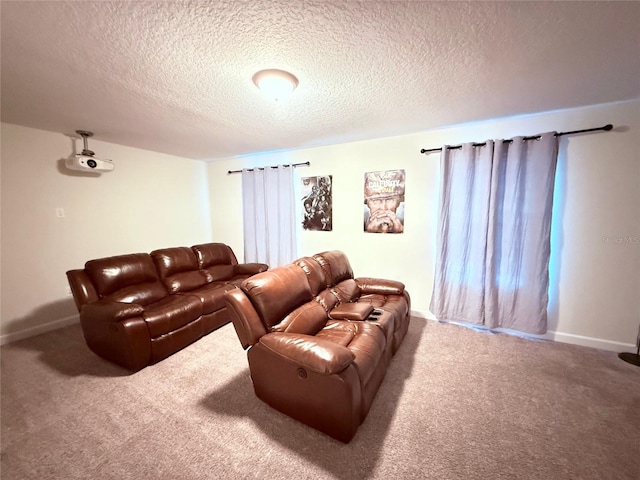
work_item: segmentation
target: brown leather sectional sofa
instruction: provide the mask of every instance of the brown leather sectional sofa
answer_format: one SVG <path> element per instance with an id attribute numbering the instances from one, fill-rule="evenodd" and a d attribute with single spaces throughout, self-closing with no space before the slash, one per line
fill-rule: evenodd
<path id="1" fill-rule="evenodd" d="M 224 293 L 252 275 L 267 270 L 269 266 L 259 263 L 239 264 L 231 248 L 223 243 L 209 243 L 187 247 L 176 247 L 157 250 L 150 253 L 140 253 L 116 256 L 88 261 L 83 269 L 67 271 L 67 276 L 80 316 L 84 336 L 88 347 L 98 355 L 134 372 L 169 356 L 230 321 L 225 304 Z"/>
<path id="2" fill-rule="evenodd" d="M 400 346 L 408 330 L 410 315 L 410 297 L 401 282 L 371 278 L 355 278 L 347 257 L 340 251 L 330 251 L 297 260 L 291 264 L 266 271 L 243 281 L 240 286 L 225 293 L 228 309 L 234 312 L 233 323 L 243 348 L 248 350 L 248 362 L 256 395 L 270 406 L 345 443 L 350 441 L 368 413 L 392 357 Z"/>

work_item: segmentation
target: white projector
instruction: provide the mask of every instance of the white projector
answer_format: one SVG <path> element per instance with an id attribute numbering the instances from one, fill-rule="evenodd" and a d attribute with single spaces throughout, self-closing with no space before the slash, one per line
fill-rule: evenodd
<path id="1" fill-rule="evenodd" d="M 67 168 L 74 170 L 83 171 L 106 172 L 114 170 L 115 166 L 111 159 L 100 159 L 93 156 L 77 154 L 67 158 L 65 163 Z"/>

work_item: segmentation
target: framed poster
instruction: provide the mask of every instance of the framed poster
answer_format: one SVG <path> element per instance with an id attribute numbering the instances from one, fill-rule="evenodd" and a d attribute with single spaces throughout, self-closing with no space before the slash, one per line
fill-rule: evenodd
<path id="1" fill-rule="evenodd" d="M 323 231 L 332 231 L 332 175 L 327 176 L 305 177 L 302 178 L 302 191 L 303 217 L 302 224 L 304 230 Z"/>
<path id="2" fill-rule="evenodd" d="M 405 170 L 388 170 L 387 171 L 367 172 L 364 176 L 364 231 L 370 233 L 404 233 Z"/>

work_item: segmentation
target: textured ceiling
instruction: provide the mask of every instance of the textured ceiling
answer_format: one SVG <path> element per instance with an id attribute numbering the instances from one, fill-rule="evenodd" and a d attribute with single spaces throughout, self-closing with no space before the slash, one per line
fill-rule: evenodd
<path id="1" fill-rule="evenodd" d="M 423 131 L 443 126 L 491 118 L 623 100 L 640 97 L 640 2 L 472 2 L 263 0 L 251 1 L 168 2 L 114 1 L 1 2 L 1 121 L 69 134 L 80 128 L 95 132 L 95 139 L 197 159 L 213 159 L 270 150 L 307 147 Z M 273 103 L 263 98 L 250 80 L 256 70 L 279 67 L 297 75 L 301 84 L 287 102 Z"/>

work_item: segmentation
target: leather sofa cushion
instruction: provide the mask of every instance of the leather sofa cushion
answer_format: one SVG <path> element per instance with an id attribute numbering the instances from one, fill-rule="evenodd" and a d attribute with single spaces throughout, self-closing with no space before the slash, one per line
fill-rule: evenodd
<path id="1" fill-rule="evenodd" d="M 364 295 L 358 299 L 358 303 L 369 303 L 375 308 L 379 308 L 396 314 L 397 318 L 404 318 L 408 313 L 408 306 L 406 301 L 403 296 L 394 296 L 396 295 L 389 296 L 374 294 L 367 295 Z"/>
<path id="2" fill-rule="evenodd" d="M 160 299 L 167 294 L 166 290 L 159 280 L 151 255 L 144 253 L 116 256 L 88 261 L 85 265 L 85 269 L 99 296 L 109 300 L 146 305 Z"/>
<path id="3" fill-rule="evenodd" d="M 195 254 L 191 248 L 185 247 L 176 247 L 152 251 L 150 254 L 156 266 L 162 280 L 169 293 L 174 293 L 192 290 L 207 284 L 207 278 L 205 274 L 199 270 L 199 265 Z"/>
<path id="4" fill-rule="evenodd" d="M 321 266 L 325 273 L 327 286 L 331 287 L 339 283 L 340 281 L 353 278 L 353 271 L 345 254 L 340 251 L 335 250 L 314 255 L 313 257 Z"/>
<path id="5" fill-rule="evenodd" d="M 203 312 L 202 304 L 199 298 L 189 295 L 170 295 L 146 307 L 142 317 L 146 321 L 151 337 L 156 337 L 173 331 L 201 317 Z"/>
<path id="6" fill-rule="evenodd" d="M 351 302 L 357 300 L 360 296 L 360 289 L 354 279 L 348 279 L 341 281 L 333 287 L 333 290 L 338 297 L 340 302 L 343 303 Z"/>
<path id="7" fill-rule="evenodd" d="M 268 329 L 279 323 L 291 312 L 308 301 L 312 300 L 312 294 L 304 272 L 301 268 L 294 264 L 288 264 L 253 276 L 242 282 L 241 287 L 251 301 L 255 309 Z"/>
<path id="8" fill-rule="evenodd" d="M 304 271 L 307 276 L 307 280 L 310 286 L 312 294 L 316 296 L 327 287 L 327 280 L 324 272 L 320 264 L 312 258 L 308 257 L 303 257 L 293 262 L 297 265 Z"/>
<path id="9" fill-rule="evenodd" d="M 376 325 L 366 322 L 352 322 L 337 320 L 332 320 L 315 336 L 317 338 L 330 341 L 348 348 L 354 355 L 354 363 L 357 369 L 362 386 L 364 387 L 373 374 L 377 366 L 385 351 L 386 339 L 382 329 Z"/>
<path id="10" fill-rule="evenodd" d="M 191 247 L 196 256 L 198 263 L 200 269 L 204 271 L 209 282 L 216 281 L 224 281 L 232 279 L 234 276 L 235 267 L 238 263 L 233 251 L 224 243 L 207 243 Z"/>
<path id="11" fill-rule="evenodd" d="M 409 313 L 407 301 L 401 296 L 393 296 L 389 296 L 385 298 L 385 302 L 383 306 L 384 310 L 393 310 L 397 312 L 400 319 Z"/>
<path id="12" fill-rule="evenodd" d="M 203 313 L 206 314 L 212 313 L 225 307 L 225 300 L 224 293 L 236 287 L 230 284 L 217 284 L 208 284 L 194 290 L 188 292 L 188 294 L 200 298 L 203 308 Z"/>
<path id="13" fill-rule="evenodd" d="M 147 282 L 125 287 L 109 295 L 104 296 L 101 300 L 116 302 L 133 303 L 145 306 L 157 301 L 161 299 L 167 295 L 167 292 L 163 285 L 158 281 L 154 282 Z"/>
<path id="14" fill-rule="evenodd" d="M 314 299 L 326 310 L 324 311 L 330 312 L 341 301 L 335 292 L 329 289 L 325 289 L 318 294 Z"/>
<path id="15" fill-rule="evenodd" d="M 214 265 L 234 265 L 238 263 L 231 249 L 225 243 L 207 243 L 191 247 L 195 254 L 199 263 L 200 268 L 205 269 Z"/>
<path id="16" fill-rule="evenodd" d="M 234 274 L 234 266 L 230 264 L 223 265 L 213 265 L 202 269 L 206 272 L 208 281 L 211 282 L 217 281 L 217 282 L 229 280 L 233 278 Z"/>
<path id="17" fill-rule="evenodd" d="M 356 334 L 355 324 L 339 320 L 330 320 L 322 330 L 316 334 L 316 337 L 328 340 L 343 346 L 348 346 L 355 336 Z"/>
<path id="18" fill-rule="evenodd" d="M 320 304 L 314 301 L 310 301 L 297 308 L 285 317 L 283 321 L 273 327 L 273 331 L 292 333 L 297 333 L 309 335 L 314 335 L 324 327 L 328 319 L 327 314 Z"/>

